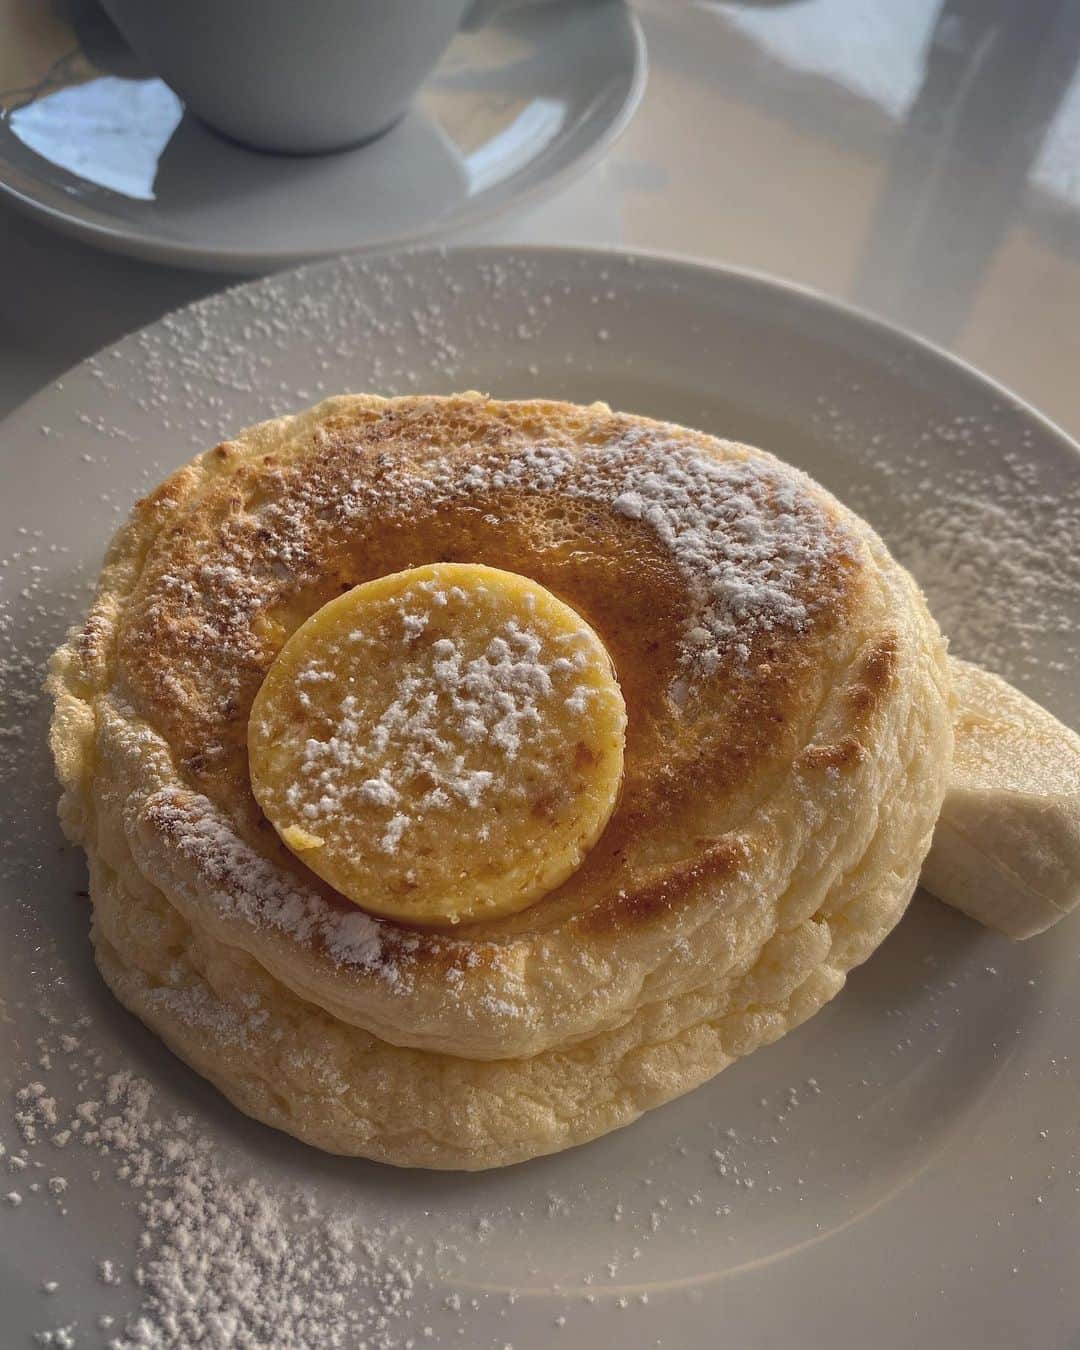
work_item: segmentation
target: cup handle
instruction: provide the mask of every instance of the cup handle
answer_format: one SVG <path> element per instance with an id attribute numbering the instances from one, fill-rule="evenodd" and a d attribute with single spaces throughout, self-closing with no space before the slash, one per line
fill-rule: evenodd
<path id="1" fill-rule="evenodd" d="M 547 2 L 547 0 L 472 0 L 464 15 L 460 26 L 462 31 L 474 31 L 487 23 L 499 12 Z"/>

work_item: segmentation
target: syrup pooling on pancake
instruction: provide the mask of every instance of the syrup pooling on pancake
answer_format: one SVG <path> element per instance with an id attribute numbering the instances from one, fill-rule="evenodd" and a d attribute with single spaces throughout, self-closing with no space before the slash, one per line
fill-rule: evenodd
<path id="1" fill-rule="evenodd" d="M 516 912 L 564 881 L 598 837 L 615 806 L 622 770 L 625 708 L 606 649 L 582 618 L 536 583 L 495 568 L 464 564 L 438 564 L 379 578 L 327 603 L 292 636 L 271 668 L 253 705 L 248 735 L 253 792 L 285 843 L 339 892 L 376 913 L 420 923 L 449 923 Z"/>

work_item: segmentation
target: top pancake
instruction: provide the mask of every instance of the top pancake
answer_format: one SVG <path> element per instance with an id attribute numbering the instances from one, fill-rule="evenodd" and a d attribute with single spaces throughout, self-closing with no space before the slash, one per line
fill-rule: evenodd
<path id="1" fill-rule="evenodd" d="M 635 1007 L 747 969 L 769 936 L 816 913 L 858 817 L 890 808 L 873 768 L 879 749 L 894 746 L 920 702 L 945 699 L 944 647 L 915 587 L 868 528 L 804 475 L 757 450 L 607 409 L 546 402 L 499 403 L 472 394 L 451 399 L 335 397 L 300 415 L 257 425 L 178 471 L 138 507 L 108 556 L 98 601 L 78 643 L 57 720 L 73 739 L 67 752 L 68 812 L 95 816 L 105 859 L 110 828 L 122 833 L 144 876 L 198 925 L 250 954 L 304 998 L 388 1041 L 480 1059 L 536 1053 L 623 1023 Z M 246 748 L 247 716 L 265 673 L 289 635 L 328 600 L 361 582 L 430 562 L 479 562 L 534 578 L 580 613 L 611 653 L 628 710 L 623 793 L 605 831 L 575 874 L 523 913 L 449 933 L 415 930 L 359 912 L 282 847 L 250 794 Z M 849 935 L 854 960 L 867 955 L 897 915 L 874 915 L 872 901 Z"/>

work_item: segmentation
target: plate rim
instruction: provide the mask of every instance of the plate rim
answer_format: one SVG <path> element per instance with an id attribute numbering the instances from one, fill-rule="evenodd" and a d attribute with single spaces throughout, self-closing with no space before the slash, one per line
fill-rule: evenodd
<path id="1" fill-rule="evenodd" d="M 1080 463 L 1080 441 L 1007 384 L 925 336 L 874 311 L 806 284 L 760 269 L 707 259 L 691 253 L 641 246 L 564 243 L 467 243 L 426 241 L 418 244 L 390 245 L 309 260 L 280 271 L 239 279 L 181 306 L 167 309 L 151 322 L 132 329 L 59 372 L 0 419 L 1 431 L 85 366 L 132 339 L 193 308 L 260 286 L 301 278 L 360 262 L 366 265 L 426 258 L 490 261 L 550 257 L 585 260 L 599 265 L 615 260 L 632 266 L 642 262 L 656 268 L 671 267 L 688 274 L 708 273 L 719 284 L 733 284 L 769 294 L 772 299 L 793 298 L 808 310 L 825 310 L 834 320 L 871 331 L 878 339 L 915 353 L 920 359 L 948 366 L 960 377 L 1011 405 L 1012 410 L 1035 421 L 1040 430 Z"/>
<path id="2" fill-rule="evenodd" d="M 626 24 L 630 45 L 629 83 L 621 105 L 592 142 L 585 145 L 579 153 L 541 178 L 526 185 L 505 201 L 494 192 L 479 195 L 459 216 L 446 220 L 435 219 L 412 232 L 358 243 L 341 250 L 269 249 L 245 250 L 166 241 L 147 233 L 134 234 L 117 226 L 85 219 L 45 202 L 12 184 L 0 171 L 0 197 L 23 214 L 66 236 L 117 255 L 198 271 L 245 276 L 254 280 L 271 272 L 341 257 L 370 256 L 393 250 L 430 246 L 439 238 L 475 226 L 563 188 L 596 164 L 620 140 L 638 109 L 648 81 L 648 48 L 639 15 L 629 3 L 619 0 L 620 19 Z M 0 155 L 0 170 L 6 161 Z"/>

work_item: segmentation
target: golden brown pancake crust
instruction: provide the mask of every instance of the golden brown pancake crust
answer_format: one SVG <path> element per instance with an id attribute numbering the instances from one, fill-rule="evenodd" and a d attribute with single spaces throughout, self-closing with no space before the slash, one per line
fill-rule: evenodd
<path id="1" fill-rule="evenodd" d="M 674 998 L 695 997 L 722 1010 L 773 944 L 801 934 L 828 967 L 819 984 L 831 994 L 896 921 L 913 887 L 944 788 L 949 745 L 945 649 L 915 587 L 866 525 L 803 475 L 760 451 L 647 419 L 553 402 L 500 403 L 469 394 L 451 399 L 340 397 L 298 416 L 256 426 L 181 469 L 139 505 L 110 552 L 95 612 L 57 660 L 57 748 L 68 826 L 121 878 L 111 904 L 150 886 L 200 937 L 244 953 L 297 998 L 392 1050 L 403 1045 L 447 1059 L 505 1061 L 592 1043 Z M 281 845 L 251 796 L 245 751 L 248 710 L 265 672 L 290 633 L 330 598 L 359 582 L 432 561 L 480 562 L 531 576 L 579 611 L 598 632 L 614 661 L 628 710 L 624 790 L 607 829 L 576 875 L 522 914 L 452 932 L 422 931 L 367 917 L 332 891 Z M 863 855 L 886 858 L 888 877 L 858 871 Z"/>
<path id="2" fill-rule="evenodd" d="M 594 409 L 586 417 L 559 405 L 405 399 L 375 410 L 328 416 L 287 457 L 271 453 L 249 458 L 225 443 L 210 453 L 219 470 L 154 541 L 118 631 L 117 659 L 132 706 L 171 744 L 185 783 L 269 837 L 250 793 L 246 753 L 246 716 L 263 676 L 291 631 L 333 595 L 364 581 L 428 561 L 478 561 L 533 577 L 571 605 L 592 624 L 612 653 L 629 712 L 626 780 L 619 809 L 587 871 L 571 888 L 578 895 L 650 822 L 678 816 L 706 782 L 715 804 L 736 795 L 790 747 L 822 669 L 820 655 L 862 589 L 857 544 L 820 498 L 803 485 L 795 508 L 823 530 L 826 548 L 794 590 L 814 608 L 802 631 L 782 627 L 752 634 L 749 660 L 729 648 L 711 680 L 725 695 L 689 726 L 668 697 L 678 673 L 680 636 L 690 613 L 687 581 L 657 534 L 602 502 L 567 503 L 564 487 L 524 494 L 519 486 L 436 493 L 421 482 L 434 445 L 447 473 L 464 475 L 478 459 L 509 465 L 535 443 L 564 447 L 581 456 L 638 428 L 638 420 Z M 752 453 L 691 432 L 660 427 L 641 458 L 662 454 L 665 439 L 735 458 Z M 647 909 L 628 893 L 620 907 L 629 923 Z M 776 465 L 778 483 L 797 481 L 793 472 Z M 180 479 L 155 494 L 167 501 L 184 480 Z M 755 506 L 768 513 L 768 496 Z"/>

